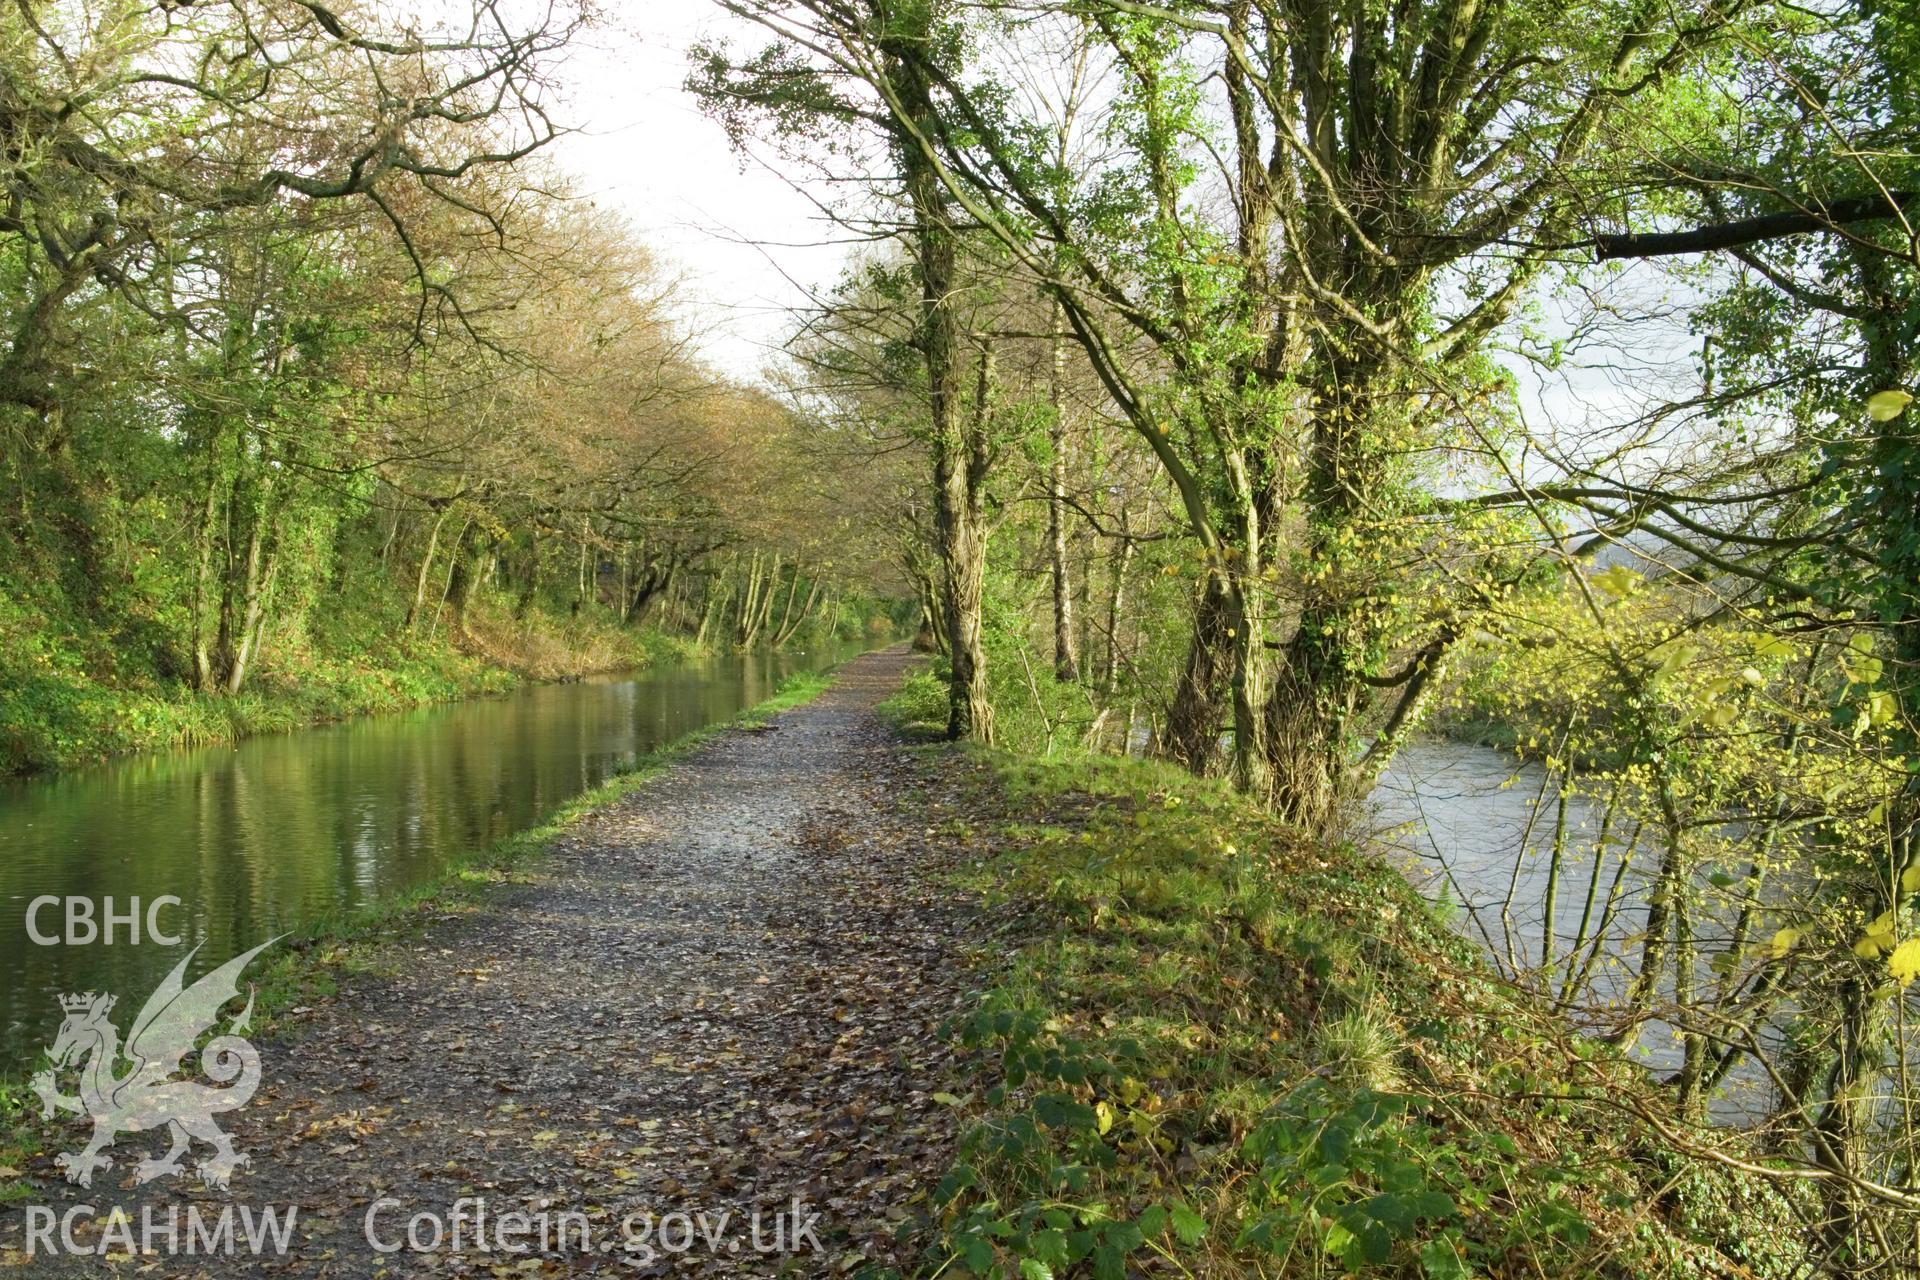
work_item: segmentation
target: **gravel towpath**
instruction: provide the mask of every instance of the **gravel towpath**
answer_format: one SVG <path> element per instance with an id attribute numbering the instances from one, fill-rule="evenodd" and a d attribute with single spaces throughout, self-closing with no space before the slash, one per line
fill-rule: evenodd
<path id="1" fill-rule="evenodd" d="M 824 696 L 759 728 L 726 732 L 570 830 L 524 875 L 394 941 L 280 1038 L 263 1041 L 261 1092 L 225 1124 L 251 1160 L 222 1195 L 181 1176 L 134 1187 L 133 1161 L 166 1145 L 155 1133 L 120 1135 L 115 1164 L 83 1192 L 49 1167 L 26 1170 L 38 1204 L 60 1214 L 83 1202 L 96 1212 L 73 1216 L 74 1243 L 105 1252 L 82 1258 L 24 1257 L 27 1207 L 0 1209 L 0 1258 L 37 1276 L 838 1275 L 891 1255 L 897 1230 L 920 1208 L 952 1146 L 950 1111 L 934 1099 L 950 1067 L 936 1025 L 963 1000 L 966 917 L 924 874 L 938 858 L 915 800 L 916 770 L 872 707 L 895 687 L 910 657 L 899 647 L 850 661 Z M 248 1220 L 298 1207 L 285 1247 L 254 1255 L 245 1243 Z M 146 1220 L 177 1224 L 178 1243 L 126 1258 L 114 1221 L 122 1213 L 137 1244 Z M 213 1230 L 229 1208 L 234 1252 L 188 1253 L 194 1218 Z"/>

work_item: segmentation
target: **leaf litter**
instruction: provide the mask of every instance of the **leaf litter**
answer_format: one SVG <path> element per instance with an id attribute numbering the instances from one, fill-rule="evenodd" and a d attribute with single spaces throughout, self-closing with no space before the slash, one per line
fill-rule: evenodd
<path id="1" fill-rule="evenodd" d="M 156 1134 L 123 1134 L 105 1186 L 68 1187 L 45 1156 L 30 1171 L 39 1204 L 117 1206 L 137 1219 L 143 1206 L 299 1205 L 296 1237 L 284 1256 L 35 1259 L 34 1274 L 212 1276 L 838 1275 L 872 1264 L 902 1264 L 957 1135 L 959 1073 L 938 1027 L 967 999 L 967 956 L 981 935 L 978 914 L 930 875 L 958 854 L 925 825 L 936 783 L 873 712 L 912 659 L 899 647 L 850 661 L 827 693 L 756 732 L 729 732 L 566 831 L 529 873 L 495 884 L 475 911 L 444 913 L 387 945 L 387 962 L 343 978 L 338 994 L 300 1009 L 290 1032 L 262 1044 L 265 1078 L 256 1099 L 226 1122 L 252 1164 L 235 1177 L 229 1199 L 180 1177 L 133 1188 L 132 1159 Z M 593 1250 L 517 1256 L 476 1248 L 376 1253 L 362 1228 L 370 1204 L 387 1197 L 379 1233 L 392 1243 L 418 1211 L 446 1218 L 461 1197 L 484 1198 L 488 1214 L 578 1211 L 593 1225 Z M 624 1249 L 623 1221 L 675 1213 L 728 1216 L 726 1232 L 681 1251 Z M 794 1210 L 818 1215 L 800 1249 L 757 1253 L 746 1223 Z M 0 1210 L 0 1248 L 19 1250 L 20 1212 Z"/>

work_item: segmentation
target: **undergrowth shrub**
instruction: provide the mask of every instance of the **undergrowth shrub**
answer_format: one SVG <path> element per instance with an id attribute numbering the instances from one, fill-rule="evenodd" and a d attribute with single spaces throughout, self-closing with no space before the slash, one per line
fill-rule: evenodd
<path id="1" fill-rule="evenodd" d="M 1408 1275 L 1450 1280 L 1471 1276 L 1728 1275 L 1730 1240 L 1778 1234 L 1779 1208 L 1761 1193 L 1740 1202 L 1741 1219 L 1706 1221 L 1705 1203 L 1731 1208 L 1722 1174 L 1648 1139 L 1608 1099 L 1625 1095 L 1657 1108 L 1659 1093 L 1616 1053 L 1575 1035 L 1495 981 L 1467 942 L 1448 932 L 1392 868 L 1349 845 L 1313 846 L 1218 787 L 1149 762 L 1093 760 L 1049 765 L 995 754 L 997 773 L 959 808 L 998 815 L 984 832 L 972 821 L 947 832 L 981 855 L 960 877 L 1018 941 L 977 1004 L 949 1028 L 965 1053 L 970 1085 L 945 1100 L 969 1122 L 956 1159 L 934 1193 L 929 1268 L 949 1277 Z M 1750 1249 L 1737 1258 L 1754 1275 L 1790 1274 Z M 1671 1202 L 1685 1174 L 1689 1208 Z"/>

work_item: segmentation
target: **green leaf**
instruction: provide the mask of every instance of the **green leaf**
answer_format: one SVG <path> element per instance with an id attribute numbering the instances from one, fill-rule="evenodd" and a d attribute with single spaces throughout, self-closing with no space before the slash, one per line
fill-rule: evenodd
<path id="1" fill-rule="evenodd" d="M 1913 396 L 1907 391 L 1900 389 L 1888 389 L 1873 393 L 1866 401 L 1868 413 L 1875 422 L 1887 422 L 1900 416 L 1913 401 Z"/>
<path id="2" fill-rule="evenodd" d="M 1206 1220 L 1193 1210 L 1183 1203 L 1175 1202 L 1171 1207 L 1172 1224 L 1176 1235 L 1184 1245 L 1191 1246 L 1205 1235 L 1207 1228 Z"/>
<path id="3" fill-rule="evenodd" d="M 1323 1129 L 1319 1137 L 1318 1148 L 1322 1159 L 1329 1165 L 1344 1166 L 1351 1148 L 1351 1134 L 1343 1125 L 1333 1124 Z"/>
<path id="4" fill-rule="evenodd" d="M 1429 1242 L 1422 1248 L 1420 1256 L 1423 1274 L 1430 1280 L 1470 1280 L 1471 1271 L 1451 1239 L 1441 1238 Z"/>
<path id="5" fill-rule="evenodd" d="M 977 1235 L 970 1235 L 960 1240 L 960 1252 L 968 1268 L 977 1274 L 984 1275 L 993 1264 L 993 1249 L 989 1242 Z"/>
<path id="6" fill-rule="evenodd" d="M 1062 1266 L 1071 1261 L 1069 1243 L 1065 1232 L 1056 1228 L 1048 1228 L 1035 1233 L 1029 1242 L 1029 1251 L 1034 1258 L 1053 1266 Z"/>
<path id="7" fill-rule="evenodd" d="M 1384 1227 L 1396 1237 L 1410 1234 L 1414 1226 L 1416 1215 L 1412 1206 L 1406 1197 L 1390 1192 L 1374 1195 L 1357 1206 L 1359 1212 Z"/>
<path id="8" fill-rule="evenodd" d="M 1391 1256 L 1393 1235 L 1379 1222 L 1371 1222 L 1363 1225 L 1358 1234 L 1362 1252 L 1366 1261 L 1377 1265 L 1385 1263 Z"/>
<path id="9" fill-rule="evenodd" d="M 1027 1258 L 1020 1261 L 1020 1274 L 1024 1280 L 1053 1280 L 1054 1272 L 1047 1264 L 1035 1258 Z"/>

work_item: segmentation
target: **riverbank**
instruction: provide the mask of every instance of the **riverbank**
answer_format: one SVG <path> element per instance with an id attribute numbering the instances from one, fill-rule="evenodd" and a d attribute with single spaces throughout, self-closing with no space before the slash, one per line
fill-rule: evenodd
<path id="1" fill-rule="evenodd" d="M 372 1208 L 387 1242 L 416 1214 L 576 1207 L 607 1255 L 553 1259 L 554 1267 L 613 1274 L 884 1273 L 955 1276 L 1278 1274 L 1781 1275 L 1796 1234 L 1767 1194 L 1655 1140 L 1627 1109 L 1662 1102 L 1628 1066 L 1515 999 L 1394 873 L 1358 849 L 1309 845 L 1223 789 L 1141 761 L 1050 763 L 938 746 L 910 749 L 872 711 L 908 660 L 897 650 L 849 662 L 825 696 L 756 729 L 719 733 L 653 776 L 577 802 L 582 815 L 450 877 L 446 891 L 372 913 L 285 961 L 266 985 L 268 1085 L 228 1126 L 257 1162 L 233 1180 L 239 1203 L 305 1206 L 291 1254 L 206 1268 L 209 1274 L 488 1274 L 500 1256 L 452 1250 L 379 1255 L 363 1231 Z M 636 1262 L 623 1223 L 773 1212 L 798 1200 L 822 1212 L 801 1259 L 726 1234 Z M 99 1242 L 113 1210 L 225 1202 L 175 1179 L 137 1191 L 123 1186 L 125 1160 L 77 1237 Z M 29 1202 L 60 1207 L 80 1200 L 41 1152 L 18 1160 Z M 21 1209 L 0 1225 L 0 1248 L 20 1248 Z"/>
<path id="2" fill-rule="evenodd" d="M 1383 859 L 1350 844 L 1309 843 L 1226 788 L 1148 760 L 1043 760 L 938 747 L 925 758 L 950 794 L 927 807 L 936 831 L 962 855 L 949 883 L 1002 923 L 984 991 L 954 1021 L 969 1075 L 952 1100 L 970 1128 L 937 1194 L 928 1256 L 976 1275 L 1294 1275 L 1330 1271 L 1372 1275 L 1791 1276 L 1806 1264 L 1803 1220 L 1774 1183 L 1745 1175 L 1722 1160 L 1763 1168 L 1777 1156 L 1735 1132 L 1696 1129 L 1642 1071 L 1498 980 L 1483 958 Z M 914 680 L 881 710 L 923 737 L 935 708 L 924 681 Z"/>
<path id="3" fill-rule="evenodd" d="M 536 607 L 519 616 L 502 603 L 477 600 L 463 620 L 409 634 L 401 628 L 402 603 L 387 589 L 347 603 L 294 643 L 269 650 L 242 692 L 231 694 L 199 693 L 171 674 L 175 662 L 162 653 L 127 649 L 118 637 L 102 636 L 33 608 L 25 595 L 0 595 L 0 777 L 58 770 L 138 751 L 204 746 L 507 691 L 526 681 L 568 679 L 688 659 L 702 652 L 690 639 L 651 628 L 628 628 L 608 620 L 554 616 Z"/>
<path id="4" fill-rule="evenodd" d="M 942 768 L 954 791 L 929 820 L 963 855 L 951 884 L 1003 924 L 986 990 L 955 1021 L 970 1073 L 955 1103 L 971 1128 L 936 1197 L 935 1255 L 963 1260 L 969 1274 L 1047 1274 L 1290 1275 L 1329 1270 L 1372 1275 L 1790 1275 L 1800 1263 L 1800 1224 L 1774 1190 L 1673 1145 L 1646 1116 L 1729 1156 L 1766 1160 L 1735 1134 L 1692 1131 L 1642 1073 L 1499 982 L 1478 955 L 1383 861 L 1351 846 L 1308 844 L 1228 790 L 1144 760 L 1047 762 L 984 752 L 971 769 Z"/>

